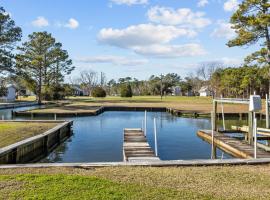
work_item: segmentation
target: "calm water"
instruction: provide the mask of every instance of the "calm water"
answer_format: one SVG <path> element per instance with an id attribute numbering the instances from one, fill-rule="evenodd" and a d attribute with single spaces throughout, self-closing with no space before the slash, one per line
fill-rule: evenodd
<path id="1" fill-rule="evenodd" d="M 98 116 L 92 117 L 86 117 L 72 118 L 74 121 L 74 134 L 69 140 L 62 144 L 42 162 L 87 162 L 122 161 L 123 129 L 126 128 L 137 128 L 141 127 L 144 116 L 144 112 L 106 112 Z M 157 130 L 158 134 L 157 138 L 158 142 L 158 155 L 163 160 L 190 159 L 210 159 L 211 146 L 196 136 L 197 130 L 210 128 L 210 124 L 209 119 L 198 119 L 174 117 L 167 113 L 155 112 L 148 112 L 148 117 L 147 138 L 152 148 L 154 149 L 153 127 L 153 118 L 156 117 L 157 121 Z M 222 152 L 218 151 L 218 155 L 221 156 Z M 228 155 L 224 155 L 224 158 L 228 158 Z"/>
<path id="2" fill-rule="evenodd" d="M 74 121 L 73 129 L 74 135 L 63 143 L 45 158 L 40 162 L 95 162 L 118 161 L 122 161 L 123 129 L 126 128 L 140 128 L 142 125 L 142 121 L 144 118 L 144 112 L 106 112 L 98 116 L 81 117 L 73 118 L 67 118 Z M 158 155 L 162 160 L 193 159 L 210 159 L 211 145 L 197 137 L 196 132 L 200 129 L 210 129 L 210 119 L 203 119 L 185 118 L 173 116 L 168 113 L 160 112 L 147 112 L 147 139 L 154 150 L 153 123 L 154 116 L 157 120 Z M 235 125 L 243 125 L 248 122 L 245 120 L 232 119 L 226 121 L 226 126 Z M 4 115 L 6 120 L 11 118 L 11 109 L 0 110 L 0 116 Z M 218 157 L 230 158 L 230 156 L 218 150 Z M 25 110 L 30 108 L 18 108 L 12 110 Z M 19 120 L 24 118 L 15 118 Z"/>

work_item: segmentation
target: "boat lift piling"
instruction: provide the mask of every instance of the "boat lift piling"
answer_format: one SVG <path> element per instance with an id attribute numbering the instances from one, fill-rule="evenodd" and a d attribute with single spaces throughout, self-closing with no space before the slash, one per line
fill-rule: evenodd
<path id="1" fill-rule="evenodd" d="M 211 144 L 211 158 L 215 160 L 217 156 L 216 153 L 216 149 L 219 148 L 228 153 L 237 157 L 244 158 L 255 158 L 270 157 L 270 152 L 263 151 L 262 149 L 258 150 L 256 146 L 262 146 L 261 144 L 257 144 L 257 140 L 265 140 L 269 138 L 269 136 L 261 136 L 257 137 L 257 125 L 256 112 L 260 112 L 262 108 L 261 101 L 261 97 L 257 95 L 251 95 L 249 99 L 231 99 L 227 98 L 213 99 L 213 110 L 211 113 L 211 130 L 202 130 L 198 131 L 197 135 Z M 249 106 L 248 121 L 248 125 L 247 134 L 244 134 L 244 132 L 239 129 L 231 130 L 226 130 L 225 123 L 224 114 L 223 103 L 241 104 L 245 104 Z M 217 103 L 221 103 L 222 116 L 223 124 L 223 131 L 219 130 L 217 124 Z M 230 136 L 223 133 L 234 133 L 240 131 L 245 135 L 245 141 L 242 141 L 234 137 L 230 137 Z M 266 105 L 269 106 L 269 102 L 267 97 Z M 268 110 L 269 112 L 269 108 L 265 108 Z"/>

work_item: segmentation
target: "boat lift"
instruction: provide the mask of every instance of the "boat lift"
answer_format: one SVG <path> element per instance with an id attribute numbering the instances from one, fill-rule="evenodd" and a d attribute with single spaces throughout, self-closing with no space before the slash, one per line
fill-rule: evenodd
<path id="1" fill-rule="evenodd" d="M 214 142 L 214 133 L 215 131 L 219 132 L 217 125 L 217 106 L 219 102 L 221 105 L 222 116 L 223 124 L 223 131 L 220 131 L 225 133 L 230 131 L 226 130 L 224 113 L 224 109 L 223 105 L 224 103 L 237 104 L 242 104 L 249 105 L 248 120 L 248 134 L 245 135 L 245 140 L 247 140 L 250 145 L 254 145 L 254 158 L 258 157 L 257 156 L 257 125 L 256 112 L 257 112 L 261 111 L 262 107 L 261 102 L 261 97 L 258 95 L 252 95 L 251 94 L 250 99 L 237 99 L 225 98 L 213 99 L 213 110 L 211 114 L 212 138 L 212 146 L 211 157 L 212 159 L 216 158 L 216 148 Z M 266 118 L 268 118 L 267 126 L 269 126 L 269 104 L 268 99 L 267 97 L 266 104 L 268 115 L 266 113 Z"/>

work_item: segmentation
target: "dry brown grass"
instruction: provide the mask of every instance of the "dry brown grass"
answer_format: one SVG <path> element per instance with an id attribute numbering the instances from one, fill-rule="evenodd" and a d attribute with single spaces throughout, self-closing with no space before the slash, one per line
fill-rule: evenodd
<path id="1" fill-rule="evenodd" d="M 116 106 L 139 107 L 165 107 L 172 108 L 180 110 L 188 111 L 192 111 L 204 113 L 210 113 L 212 109 L 212 99 L 209 97 L 175 97 L 171 96 L 165 97 L 161 100 L 159 96 L 137 96 L 132 98 L 110 97 L 102 98 L 80 97 L 69 98 L 70 104 L 64 106 L 45 109 L 34 110 L 29 112 L 57 113 L 91 112 L 97 108 L 95 107 L 104 106 Z M 248 105 L 242 105 L 224 104 L 224 113 L 239 113 L 248 112 Z M 221 112 L 221 107 L 222 106 L 218 105 L 218 112 Z"/>

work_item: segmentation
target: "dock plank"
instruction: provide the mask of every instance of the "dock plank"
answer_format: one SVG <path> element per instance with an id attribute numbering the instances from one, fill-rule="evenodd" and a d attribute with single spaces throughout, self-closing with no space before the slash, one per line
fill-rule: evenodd
<path id="1" fill-rule="evenodd" d="M 234 157 L 248 159 L 254 158 L 254 146 L 249 144 L 245 141 L 234 138 L 231 137 L 215 131 L 214 134 L 214 145 L 222 150 L 227 153 L 234 156 Z M 212 134 L 211 130 L 199 130 L 197 133 L 198 136 L 204 140 L 211 144 L 212 142 Z M 257 158 L 270 158 L 270 152 L 268 152 L 258 147 L 257 148 Z"/>
<path id="2" fill-rule="evenodd" d="M 123 149 L 123 153 L 124 161 L 135 162 L 140 162 L 155 161 L 159 161 L 161 160 L 157 157 L 152 149 L 149 144 L 146 137 L 144 135 L 143 131 L 140 129 L 124 129 L 124 136 Z"/>

